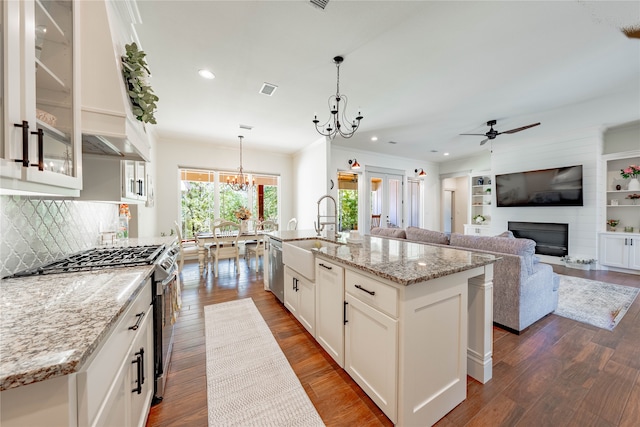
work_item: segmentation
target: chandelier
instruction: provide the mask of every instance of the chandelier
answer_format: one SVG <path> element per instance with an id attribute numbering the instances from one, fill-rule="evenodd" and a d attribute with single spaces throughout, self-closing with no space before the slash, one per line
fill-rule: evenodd
<path id="1" fill-rule="evenodd" d="M 235 191 L 247 191 L 252 189 L 255 185 L 255 180 L 254 178 L 250 184 L 249 175 L 245 175 L 243 172 L 242 161 L 242 144 L 243 136 L 239 136 L 240 144 L 240 162 L 239 173 L 234 176 L 232 180 L 230 176 L 227 176 L 226 183 L 229 188 Z"/>
<path id="2" fill-rule="evenodd" d="M 333 138 L 338 134 L 345 138 L 352 137 L 360 125 L 360 121 L 363 117 L 359 112 L 355 120 L 349 120 L 346 116 L 346 109 L 348 100 L 346 95 L 340 94 L 339 85 L 339 68 L 344 59 L 340 56 L 335 56 L 334 60 L 337 70 L 337 85 L 336 94 L 329 97 L 328 102 L 330 110 L 330 117 L 324 124 L 319 126 L 319 121 L 315 115 L 313 122 L 318 132 L 322 135 Z"/>

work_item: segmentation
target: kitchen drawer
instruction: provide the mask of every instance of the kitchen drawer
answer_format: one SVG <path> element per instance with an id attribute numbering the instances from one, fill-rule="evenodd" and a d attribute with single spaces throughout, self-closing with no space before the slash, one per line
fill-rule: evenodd
<path id="1" fill-rule="evenodd" d="M 151 286 L 151 281 L 147 280 L 143 288 L 135 299 L 121 316 L 102 345 L 97 349 L 89 363 L 82 368 L 77 377 L 78 381 L 78 412 L 80 425 L 90 425 L 110 390 L 114 381 L 117 377 L 123 361 L 129 359 L 129 350 L 139 332 L 143 330 L 146 324 L 153 320 Z M 137 324 L 138 329 L 129 329 Z"/>
<path id="2" fill-rule="evenodd" d="M 396 318 L 398 317 L 398 299 L 397 290 L 391 286 L 348 270 L 345 273 L 345 291 L 371 306 Z"/>

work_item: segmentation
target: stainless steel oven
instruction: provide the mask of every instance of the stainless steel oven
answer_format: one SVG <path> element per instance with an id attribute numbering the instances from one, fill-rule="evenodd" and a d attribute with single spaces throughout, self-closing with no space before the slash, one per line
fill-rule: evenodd
<path id="1" fill-rule="evenodd" d="M 177 257 L 180 249 L 173 247 L 166 251 L 156 265 L 156 269 L 154 273 L 154 303 L 153 307 L 154 319 L 154 364 L 155 380 L 153 405 L 161 402 L 163 398 L 170 364 L 173 345 L 174 325 L 177 318 L 177 308 L 179 292 L 179 281 Z"/>

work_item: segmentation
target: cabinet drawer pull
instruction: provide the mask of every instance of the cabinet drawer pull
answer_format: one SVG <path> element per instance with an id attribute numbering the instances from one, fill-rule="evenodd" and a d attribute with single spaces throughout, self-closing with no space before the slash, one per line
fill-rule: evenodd
<path id="1" fill-rule="evenodd" d="M 14 162 L 21 162 L 23 167 L 28 167 L 30 162 L 29 157 L 29 148 L 28 144 L 29 140 L 29 125 L 28 121 L 23 120 L 21 124 L 14 124 L 15 127 L 22 127 L 22 159 L 15 159 Z"/>
<path id="2" fill-rule="evenodd" d="M 132 389 L 132 393 L 142 394 L 142 385 L 144 381 L 143 364 L 143 359 L 144 351 L 142 347 L 140 351 L 135 353 L 136 359 L 132 361 L 132 364 L 137 364 L 136 368 L 137 376 L 136 381 L 137 385 L 136 388 Z"/>
<path id="3" fill-rule="evenodd" d="M 371 291 L 366 289 L 359 285 L 355 285 L 355 288 L 359 289 L 373 296 L 374 294 L 375 296 L 375 291 Z"/>
<path id="4" fill-rule="evenodd" d="M 145 313 L 144 311 L 135 315 L 138 318 L 135 325 L 129 327 L 128 329 L 130 330 L 134 330 L 134 331 L 138 329 L 143 318 L 144 318 Z"/>
<path id="5" fill-rule="evenodd" d="M 346 317 L 347 313 L 347 308 L 348 302 L 344 301 L 343 310 L 343 324 L 347 325 L 348 321 Z"/>
<path id="6" fill-rule="evenodd" d="M 328 266 L 322 263 L 318 264 L 322 267 L 326 268 L 324 269 L 332 270 L 332 267 L 330 266 Z"/>
<path id="7" fill-rule="evenodd" d="M 36 132 L 31 132 L 31 134 L 38 135 L 38 142 L 37 146 L 38 152 L 38 163 L 30 166 L 38 167 L 38 170 L 43 171 L 44 169 L 44 133 L 43 129 L 39 128 Z"/>

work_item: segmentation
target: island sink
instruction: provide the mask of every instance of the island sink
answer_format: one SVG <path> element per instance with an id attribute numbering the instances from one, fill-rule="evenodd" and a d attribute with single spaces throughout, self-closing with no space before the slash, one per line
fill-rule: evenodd
<path id="1" fill-rule="evenodd" d="M 339 244 L 319 239 L 308 240 L 288 241 L 283 243 L 283 263 L 290 268 L 301 274 L 312 281 L 315 281 L 315 255 L 313 249 L 320 249 L 324 247 L 336 247 L 341 245 Z"/>

